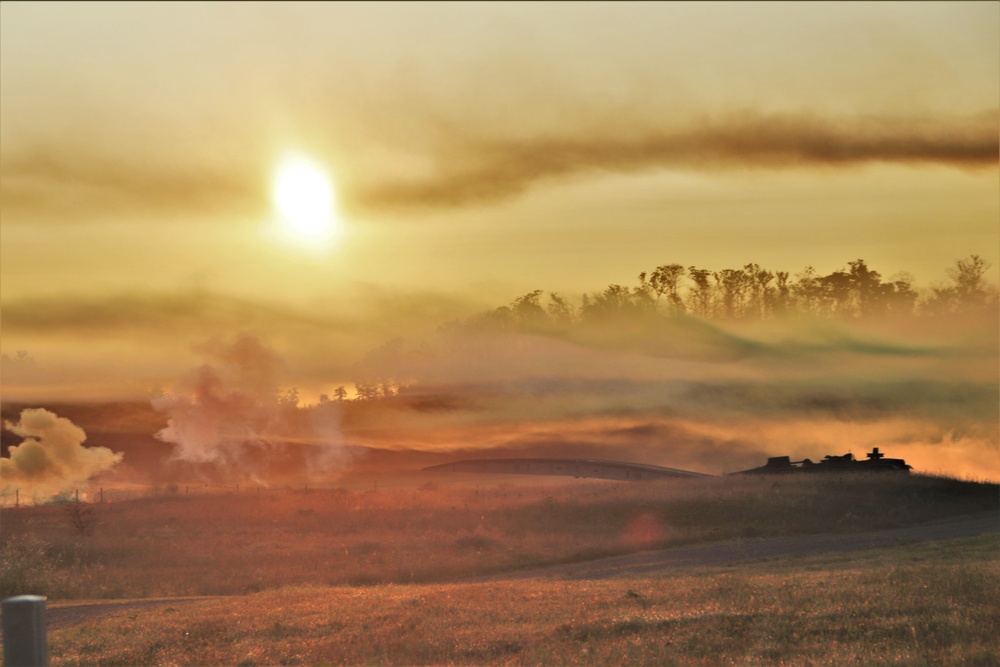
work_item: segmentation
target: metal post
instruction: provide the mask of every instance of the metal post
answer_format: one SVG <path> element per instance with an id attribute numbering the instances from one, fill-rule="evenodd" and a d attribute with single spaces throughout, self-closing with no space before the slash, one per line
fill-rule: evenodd
<path id="1" fill-rule="evenodd" d="M 4 644 L 4 664 L 8 667 L 48 667 L 45 613 L 45 596 L 23 595 L 5 599 L 2 602 L 2 625 Z"/>

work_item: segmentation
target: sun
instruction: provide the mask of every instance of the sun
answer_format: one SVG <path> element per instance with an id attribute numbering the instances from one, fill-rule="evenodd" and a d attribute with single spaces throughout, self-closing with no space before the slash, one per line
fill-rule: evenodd
<path id="1" fill-rule="evenodd" d="M 282 160 L 275 170 L 272 193 L 273 201 L 283 224 L 283 230 L 299 240 L 308 241 L 323 241 L 332 238 L 339 222 L 336 215 L 336 199 L 332 181 L 323 168 L 305 156 L 295 155 Z"/>

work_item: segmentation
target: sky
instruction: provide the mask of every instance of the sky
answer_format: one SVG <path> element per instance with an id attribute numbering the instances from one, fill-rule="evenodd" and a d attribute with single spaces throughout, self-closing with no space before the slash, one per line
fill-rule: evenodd
<path id="1" fill-rule="evenodd" d="M 430 336 L 442 323 L 504 304 L 534 288 L 576 296 L 614 283 L 633 284 L 639 272 L 672 262 L 717 270 L 755 262 L 772 270 L 832 272 L 861 257 L 886 276 L 907 272 L 924 288 L 945 281 L 948 266 L 973 253 L 988 261 L 991 283 L 1000 275 L 1000 4 L 983 2 L 749 3 L 292 3 L 1 3 L 0 8 L 0 294 L 3 354 L 29 353 L 32 373 L 6 372 L 5 399 L 136 397 L 168 389 L 204 360 L 204 341 L 251 334 L 289 363 L 284 383 L 301 386 L 305 397 L 347 380 L 352 367 L 390 339 Z M 289 237 L 271 198 L 276 167 L 290 155 L 305 155 L 333 179 L 338 223 L 331 238 L 312 242 Z"/>

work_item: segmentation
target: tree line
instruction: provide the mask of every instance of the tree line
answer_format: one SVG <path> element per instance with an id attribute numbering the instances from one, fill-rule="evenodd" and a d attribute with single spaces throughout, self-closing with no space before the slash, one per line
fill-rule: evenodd
<path id="1" fill-rule="evenodd" d="M 842 268 L 822 276 L 810 265 L 794 276 L 785 271 L 771 271 L 751 262 L 738 269 L 711 270 L 673 263 L 639 273 L 635 285 L 610 284 L 599 292 L 586 293 L 574 303 L 558 293 L 535 290 L 519 295 L 511 303 L 473 317 L 444 324 L 439 331 L 453 348 L 478 344 L 470 333 L 541 333 L 588 327 L 613 327 L 637 322 L 652 325 L 671 318 L 690 317 L 728 321 L 746 321 L 778 318 L 817 317 L 857 320 L 889 316 L 921 318 L 954 317 L 972 313 L 998 312 L 998 290 L 985 279 L 990 265 L 977 254 L 958 260 L 946 272 L 949 282 L 918 291 L 910 275 L 902 274 L 885 279 L 862 259 L 851 261 Z M 397 379 L 395 371 L 419 350 L 404 350 L 403 340 L 397 339 L 373 351 L 359 366 L 359 376 L 369 379 L 355 382 L 355 400 L 367 401 L 389 398 L 407 390 L 410 383 Z M 323 396 L 321 403 L 346 401 L 349 392 L 339 386 L 333 397 Z"/>
<path id="2" fill-rule="evenodd" d="M 584 323 L 628 317 L 654 317 L 691 316 L 708 319 L 745 320 L 802 315 L 856 319 L 890 315 L 949 315 L 997 307 L 997 289 L 986 282 L 985 273 L 991 267 L 979 255 L 958 260 L 947 272 L 950 282 L 920 294 L 914 286 L 912 277 L 905 273 L 886 280 L 862 259 L 851 261 L 842 269 L 821 276 L 811 265 L 793 277 L 786 271 L 772 271 L 752 263 L 736 269 L 729 268 L 716 271 L 673 263 L 640 273 L 636 285 L 611 284 L 601 291 L 583 295 L 576 306 L 557 293 L 534 290 L 516 298 L 510 303 L 480 317 L 494 322 L 526 325 Z"/>

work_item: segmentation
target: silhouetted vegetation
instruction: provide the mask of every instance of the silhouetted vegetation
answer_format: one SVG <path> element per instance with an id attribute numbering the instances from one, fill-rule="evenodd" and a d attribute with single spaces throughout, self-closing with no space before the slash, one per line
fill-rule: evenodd
<path id="1" fill-rule="evenodd" d="M 918 290 L 911 275 L 904 273 L 885 278 L 862 259 L 851 261 L 841 269 L 823 276 L 809 265 L 793 277 L 788 271 L 772 271 L 752 262 L 740 268 L 714 270 L 672 263 L 639 273 L 636 285 L 610 284 L 601 291 L 582 294 L 575 303 L 558 293 L 537 289 L 515 297 L 510 303 L 473 317 L 444 324 L 439 331 L 453 354 L 481 344 L 476 335 L 532 334 L 537 335 L 567 335 L 579 342 L 602 344 L 611 339 L 627 342 L 633 349 L 661 353 L 690 344 L 692 327 L 703 321 L 738 323 L 771 320 L 829 319 L 844 322 L 862 322 L 886 319 L 923 321 L 998 314 L 998 289 L 985 280 L 989 264 L 977 255 L 970 255 L 946 271 L 950 283 Z M 385 399 L 405 391 L 411 382 L 400 378 L 406 367 L 421 366 L 417 358 L 426 352 L 406 348 L 399 338 L 373 351 L 358 366 L 355 397 L 359 400 Z"/>
<path id="2" fill-rule="evenodd" d="M 487 323 L 530 330 L 576 323 L 601 322 L 621 319 L 689 316 L 722 320 L 744 320 L 802 316 L 860 319 L 883 316 L 930 316 L 996 309 L 998 301 L 996 288 L 986 284 L 985 274 L 989 266 L 980 256 L 974 255 L 957 262 L 947 273 L 952 284 L 932 287 L 922 299 L 908 273 L 886 279 L 862 259 L 851 261 L 843 269 L 821 276 L 809 265 L 793 278 L 788 272 L 768 270 L 755 263 L 715 271 L 695 266 L 685 268 L 679 264 L 661 265 L 648 272 L 641 272 L 635 285 L 610 284 L 601 291 L 582 295 L 579 305 L 574 307 L 558 294 L 549 292 L 545 304 L 542 290 L 535 290 L 514 299 L 511 304 L 481 316 L 476 324 Z"/>

